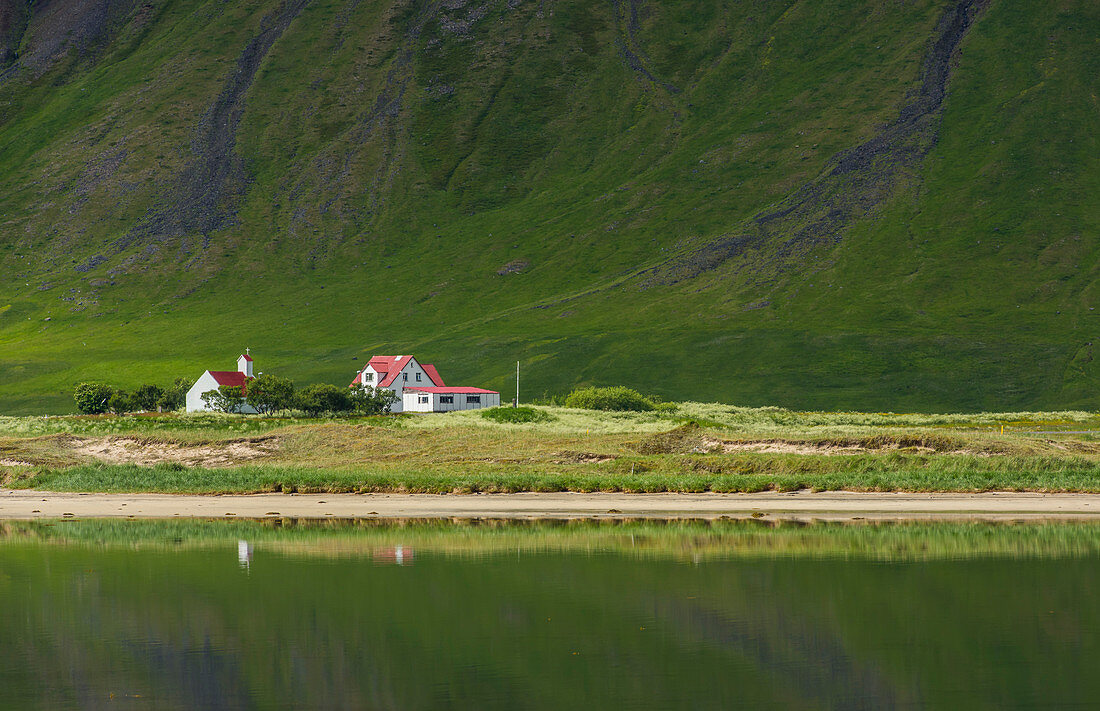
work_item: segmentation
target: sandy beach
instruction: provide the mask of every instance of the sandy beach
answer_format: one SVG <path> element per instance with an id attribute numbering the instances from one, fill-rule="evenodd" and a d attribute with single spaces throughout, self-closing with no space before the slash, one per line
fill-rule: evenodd
<path id="1" fill-rule="evenodd" d="M 968 494 L 860 493 L 855 492 L 728 494 L 537 493 L 457 495 L 401 494 L 345 494 L 315 495 L 281 494 L 239 495 L 86 494 L 0 489 L 0 519 L 59 518 L 167 518 L 282 517 L 305 518 L 468 518 L 673 517 L 701 518 L 767 516 L 771 517 L 839 519 L 864 518 L 1078 518 L 1100 518 L 1100 494 L 983 493 Z"/>

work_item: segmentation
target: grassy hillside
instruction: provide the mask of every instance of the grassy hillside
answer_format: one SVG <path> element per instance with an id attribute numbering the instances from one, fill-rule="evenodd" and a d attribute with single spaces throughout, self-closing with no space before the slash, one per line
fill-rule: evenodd
<path id="1" fill-rule="evenodd" d="M 69 410 L 73 383 L 96 377 L 125 386 L 228 366 L 249 345 L 262 371 L 344 383 L 371 352 L 411 352 L 439 366 L 445 380 L 509 389 L 515 360 L 523 360 L 528 393 L 621 382 L 670 397 L 807 407 L 918 410 L 1095 407 L 1100 371 L 1091 354 L 1095 328 L 1100 128 L 1100 11 L 1094 3 L 916 0 L 904 4 L 818 0 L 771 2 L 515 1 L 247 0 L 229 5 L 212 0 L 42 0 L 11 3 L 0 19 L 0 410 L 11 413 Z"/>

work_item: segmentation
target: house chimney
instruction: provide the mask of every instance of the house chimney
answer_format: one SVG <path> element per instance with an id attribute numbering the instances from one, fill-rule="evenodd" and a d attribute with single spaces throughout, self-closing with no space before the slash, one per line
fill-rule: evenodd
<path id="1" fill-rule="evenodd" d="M 238 371 L 244 374 L 248 378 L 253 377 L 253 361 L 249 354 L 250 349 L 246 348 L 245 353 L 240 356 L 237 361 L 238 367 Z"/>

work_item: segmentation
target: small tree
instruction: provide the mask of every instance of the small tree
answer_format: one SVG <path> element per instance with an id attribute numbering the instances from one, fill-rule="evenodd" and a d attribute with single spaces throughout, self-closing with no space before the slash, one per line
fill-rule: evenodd
<path id="1" fill-rule="evenodd" d="M 245 398 L 242 387 L 222 385 L 216 389 L 202 393 L 201 398 L 207 406 L 216 411 L 227 413 L 239 413 L 245 403 Z"/>
<path id="2" fill-rule="evenodd" d="M 110 411 L 117 415 L 122 415 L 128 413 L 134 409 L 132 397 L 125 392 L 116 390 L 111 395 L 108 401 L 107 405 Z"/>
<path id="3" fill-rule="evenodd" d="M 248 384 L 248 402 L 260 412 L 265 413 L 291 408 L 294 404 L 294 383 L 288 379 L 272 375 L 265 375 L 261 374 Z"/>
<path id="4" fill-rule="evenodd" d="M 133 407 L 138 410 L 151 411 L 157 409 L 159 403 L 164 396 L 165 392 L 161 387 L 153 384 L 144 384 L 137 388 L 131 396 Z"/>
<path id="5" fill-rule="evenodd" d="M 185 405 L 187 393 L 194 384 L 195 380 L 186 378 L 176 378 L 172 385 L 164 389 L 162 396 L 156 403 L 156 407 L 165 411 L 172 411 L 180 409 Z"/>
<path id="6" fill-rule="evenodd" d="M 114 389 L 110 386 L 102 383 L 92 382 L 82 382 L 75 387 L 74 398 L 78 409 L 81 413 L 90 414 L 100 414 L 108 411 L 108 404 Z"/>
<path id="7" fill-rule="evenodd" d="M 352 409 L 350 395 L 347 389 L 328 384 L 316 384 L 307 387 L 298 392 L 295 398 L 297 408 L 313 416 L 326 412 L 346 412 Z"/>
<path id="8" fill-rule="evenodd" d="M 348 393 L 349 408 L 360 414 L 373 415 L 391 412 L 392 405 L 398 400 L 396 393 L 388 389 L 367 387 L 355 388 Z"/>

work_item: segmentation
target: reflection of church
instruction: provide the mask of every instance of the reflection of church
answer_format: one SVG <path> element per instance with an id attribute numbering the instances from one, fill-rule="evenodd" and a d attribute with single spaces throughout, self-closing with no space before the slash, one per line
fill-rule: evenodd
<path id="1" fill-rule="evenodd" d="M 242 569 L 249 570 L 252 558 L 253 549 L 250 543 L 244 540 L 238 540 L 238 561 L 239 565 Z"/>

